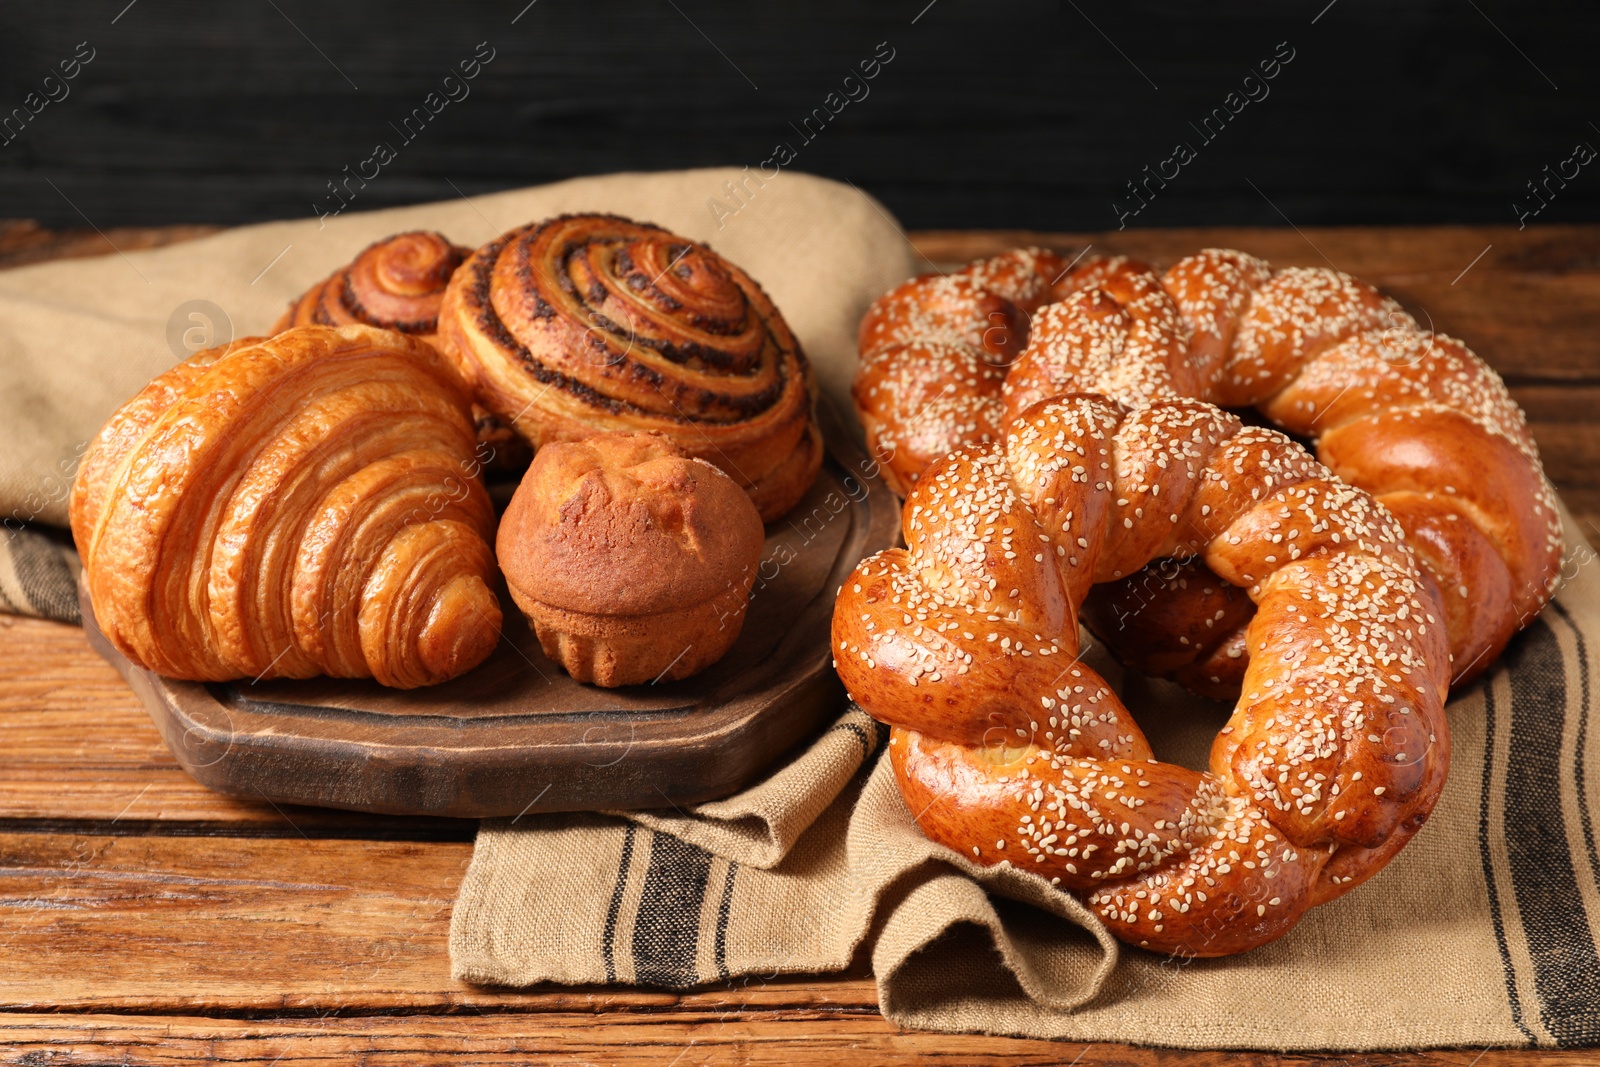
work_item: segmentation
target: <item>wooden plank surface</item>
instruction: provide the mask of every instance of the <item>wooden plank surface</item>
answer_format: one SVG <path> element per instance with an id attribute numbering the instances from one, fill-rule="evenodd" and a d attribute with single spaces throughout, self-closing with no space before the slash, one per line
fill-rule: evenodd
<path id="1" fill-rule="evenodd" d="M 353 1063 L 381 1067 L 456 1060 L 477 1065 L 525 1065 L 530 1063 L 770 1067 L 790 1067 L 797 1063 L 868 1063 L 890 1067 L 929 1064 L 957 1067 L 1380 1067 L 1487 1067 L 1508 1062 L 1528 1067 L 1594 1067 L 1593 1054 L 1584 1050 L 1507 1053 L 1497 1050 L 1466 1049 L 1408 1053 L 1354 1053 L 1333 1057 L 1221 1051 L 1193 1052 L 910 1032 L 885 1033 L 881 1018 L 822 1009 L 720 1016 L 671 1010 L 652 1013 L 553 1011 L 531 1020 L 525 1014 L 244 1020 L 118 1015 L 19 1014 L 5 1021 L 12 1057 L 1 1062 L 25 1064 L 106 1064 L 104 1045 L 119 1049 L 115 1064 L 159 1067 L 206 1062 L 226 1063 L 234 1067 L 306 1067 Z"/>
<path id="2" fill-rule="evenodd" d="M 0 1004 L 7 1010 L 127 1011 L 178 1014 L 202 1005 L 208 1014 L 436 1012 L 521 1009 L 547 1011 L 652 1010 L 672 1008 L 701 1013 L 827 1006 L 830 1010 L 876 1012 L 875 988 L 865 973 L 833 979 L 822 997 L 811 979 L 734 984 L 681 993 L 631 988 L 556 987 L 534 992 L 491 990 L 455 982 L 448 976 L 447 941 L 451 905 L 472 850 L 469 843 L 147 834 L 0 833 L 0 896 L 7 914 L 0 940 Z"/>
<path id="3" fill-rule="evenodd" d="M 176 226 L 162 227 L 59 230 L 45 229 L 30 219 L 0 219 L 0 268 L 19 266 L 49 260 L 95 256 L 159 247 L 197 238 L 218 231 L 219 226 Z"/>
<path id="4" fill-rule="evenodd" d="M 192 834 L 217 831 L 282 836 L 389 838 L 470 841 L 477 824 L 465 820 L 373 817 L 354 813 L 239 800 L 206 790 L 181 770 L 130 688 L 105 661 L 90 653 L 80 630 L 63 625 L 0 614 L 0 753 L 0 825 L 39 831 L 61 825 L 104 833 L 140 832 L 161 823 L 162 832 Z"/>
<path id="5" fill-rule="evenodd" d="M 446 950 L 450 906 L 469 854 L 474 823 L 443 819 L 389 818 L 237 800 L 208 792 L 183 774 L 128 688 L 71 627 L 0 615 L 0 1041 L 0 1063 L 417 1063 L 452 1059 L 486 1063 L 917 1063 L 1138 1065 L 1422 1065 L 1484 1067 L 1593 1064 L 1594 1052 L 1461 1049 L 1409 1054 L 1201 1053 L 898 1031 L 877 1013 L 874 983 L 866 973 L 736 983 L 683 993 L 617 988 L 480 989 L 451 981 Z M 1075 254 L 1084 245 L 1166 261 L 1205 244 L 1240 246 L 1284 264 L 1334 263 L 1377 283 L 1470 344 L 1507 374 L 1566 500 L 1587 523 L 1600 519 L 1600 350 L 1600 227 L 1543 230 L 1135 231 L 1107 235 L 915 234 L 922 252 L 943 264 L 1036 240 Z M 106 237 L 0 223 L 0 266 L 111 251 Z M 168 243 L 207 231 L 190 228 L 108 234 L 124 250 Z"/>

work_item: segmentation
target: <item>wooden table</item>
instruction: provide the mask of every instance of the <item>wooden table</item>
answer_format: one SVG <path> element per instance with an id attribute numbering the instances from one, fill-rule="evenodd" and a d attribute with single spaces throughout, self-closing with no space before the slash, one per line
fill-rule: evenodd
<path id="1" fill-rule="evenodd" d="M 470 855 L 474 823 L 387 818 L 238 801 L 206 792 L 178 769 L 129 689 L 69 626 L 0 615 L 0 1063 L 409 1064 L 451 1057 L 475 1063 L 902 1063 L 1140 1065 L 1296 1064 L 1571 1065 L 1595 1063 L 1596 1051 L 1441 1050 L 1415 1054 L 1263 1054 L 1205 1053 L 902 1032 L 878 1015 L 873 981 L 862 965 L 842 976 L 738 982 L 686 993 L 610 988 L 477 989 L 450 980 L 445 942 L 452 900 Z M 1165 261 L 1204 244 L 1242 247 L 1283 264 L 1335 264 L 1394 293 L 1421 319 L 1464 338 L 1504 374 L 1531 421 L 1549 472 L 1582 523 L 1600 533 L 1600 227 L 1422 229 L 1130 231 L 1115 234 L 921 233 L 912 236 L 924 254 L 945 263 L 1036 240 L 1074 254 L 1086 244 Z M 0 221 L 0 266 L 169 243 L 207 232 L 202 228 L 61 233 Z"/>

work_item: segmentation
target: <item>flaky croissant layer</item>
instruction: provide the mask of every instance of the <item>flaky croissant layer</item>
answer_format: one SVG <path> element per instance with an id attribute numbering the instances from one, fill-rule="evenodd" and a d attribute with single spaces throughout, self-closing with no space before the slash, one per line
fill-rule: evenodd
<path id="1" fill-rule="evenodd" d="M 74 485 L 70 514 L 98 624 L 111 641 L 134 662 L 169 677 L 207 681 L 315 676 L 368 677 L 398 688 L 433 684 L 461 674 L 486 658 L 498 641 L 502 613 L 494 593 L 493 510 L 479 476 L 469 404 L 442 357 L 430 346 L 392 331 L 349 325 L 297 327 L 268 340 L 248 339 L 197 354 L 154 380 L 113 415 L 87 453 Z"/>

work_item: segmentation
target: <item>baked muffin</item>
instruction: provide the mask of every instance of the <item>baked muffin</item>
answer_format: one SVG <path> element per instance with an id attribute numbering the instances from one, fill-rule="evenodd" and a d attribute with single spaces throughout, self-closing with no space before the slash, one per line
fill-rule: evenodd
<path id="1" fill-rule="evenodd" d="M 751 499 L 731 478 L 709 462 L 692 457 L 663 434 L 642 432 L 603 434 L 573 442 L 552 442 L 540 448 L 505 512 L 497 535 L 497 555 L 511 594 L 536 631 L 545 653 L 579 681 L 610 687 L 689 677 L 720 659 L 739 635 L 764 544 L 763 523 Z"/>

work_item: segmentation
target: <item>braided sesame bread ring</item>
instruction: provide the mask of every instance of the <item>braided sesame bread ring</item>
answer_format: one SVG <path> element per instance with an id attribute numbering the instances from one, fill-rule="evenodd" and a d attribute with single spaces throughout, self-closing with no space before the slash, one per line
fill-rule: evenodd
<path id="1" fill-rule="evenodd" d="M 1120 939 L 1157 951 L 1210 957 L 1243 951 L 1281 936 L 1311 907 L 1344 893 L 1380 869 L 1428 817 L 1446 776 L 1449 746 L 1442 705 L 1448 680 L 1446 643 L 1399 525 L 1364 492 L 1348 487 L 1286 437 L 1195 401 L 1162 401 L 1125 411 L 1104 397 L 1073 395 L 1039 403 L 1011 425 L 1006 442 L 961 446 L 928 469 L 904 503 L 904 547 L 864 561 L 841 587 L 832 624 L 836 666 L 854 700 L 893 729 L 889 753 L 904 799 L 929 837 L 984 864 L 1013 863 L 1082 896 Z M 1154 557 L 1194 554 L 1256 601 L 1244 695 L 1216 742 L 1205 774 L 1155 761 L 1139 728 L 1104 682 L 1078 660 L 1077 611 L 1091 585 L 1137 569 Z"/>
<path id="2" fill-rule="evenodd" d="M 1163 275 L 1123 257 L 1090 259 L 1066 268 L 1051 252 L 1013 252 L 969 265 L 949 279 L 921 278 L 884 297 L 863 320 L 855 399 L 871 443 L 899 487 L 910 485 L 941 448 L 998 440 L 1006 420 L 1040 399 L 1067 392 L 1100 392 L 1128 404 L 1180 395 L 1232 407 L 1253 407 L 1281 429 L 1313 440 L 1319 458 L 1345 480 L 1374 494 L 1403 525 L 1449 631 L 1455 680 L 1464 683 L 1491 664 L 1515 632 L 1535 617 L 1553 593 L 1563 544 L 1554 498 L 1521 412 L 1496 374 L 1459 341 L 1421 328 L 1399 305 L 1369 286 L 1332 269 L 1273 268 L 1241 252 L 1207 250 L 1179 262 Z M 1165 562 L 1089 598 L 1087 621 L 1127 663 L 1214 693 L 1235 694 L 1243 674 L 1241 621 L 1250 614 L 1246 599 L 1191 564 Z M 1021 356 L 1014 336 L 998 355 L 947 325 L 959 317 L 946 293 L 937 316 L 914 315 L 914 292 L 976 286 L 988 315 L 1004 314 L 992 302 L 1014 298 L 1031 319 Z"/>
<path id="3" fill-rule="evenodd" d="M 567 215 L 512 230 L 474 253 L 451 280 L 440 315 L 440 345 L 473 384 L 481 403 L 536 445 L 608 431 L 653 431 L 665 434 L 688 453 L 719 466 L 742 487 L 768 522 L 794 506 L 814 482 L 822 460 L 821 434 L 812 415 L 814 388 L 809 363 L 777 308 L 753 278 L 706 246 L 657 227 L 610 215 Z"/>

